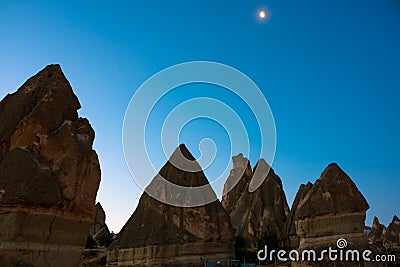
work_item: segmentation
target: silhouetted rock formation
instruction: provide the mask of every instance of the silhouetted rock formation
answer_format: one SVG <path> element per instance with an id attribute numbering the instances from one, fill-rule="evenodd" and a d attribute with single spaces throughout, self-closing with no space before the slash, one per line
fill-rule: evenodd
<path id="1" fill-rule="evenodd" d="M 91 225 L 89 233 L 92 237 L 97 243 L 99 245 L 103 245 L 98 243 L 103 241 L 99 239 L 104 238 L 109 238 L 110 232 L 105 222 L 106 218 L 106 215 L 99 201 L 95 207 L 95 214 L 92 226 Z"/>
<path id="2" fill-rule="evenodd" d="M 195 207 L 178 207 L 165 204 L 151 197 L 145 192 L 141 197 L 136 210 L 117 236 L 116 240 L 111 244 L 107 259 L 107 265 L 126 264 L 123 266 L 203 266 L 205 260 L 227 260 L 234 258 L 234 250 L 233 246 L 234 240 L 230 223 L 229 217 L 218 200 L 206 205 Z M 148 187 L 160 188 L 162 195 L 170 195 L 168 191 L 163 188 L 160 182 L 160 175 L 172 183 L 187 187 L 207 186 L 213 191 L 202 171 L 190 172 L 179 169 L 169 162 L 185 161 L 187 159 L 198 166 L 193 157 L 184 145 L 180 145 Z"/>
<path id="3" fill-rule="evenodd" d="M 384 252 L 387 254 L 395 254 L 399 262 L 400 258 L 400 221 L 396 214 L 393 218 L 391 223 L 386 228 L 384 225 L 380 224 L 378 218 L 374 217 L 373 223 L 372 227 L 369 227 L 366 232 L 366 235 L 371 245 L 377 248 L 382 252 Z"/>
<path id="4" fill-rule="evenodd" d="M 396 243 L 399 245 L 400 245 L 400 219 L 395 215 L 392 220 L 387 229 L 387 240 L 391 242 Z"/>
<path id="5" fill-rule="evenodd" d="M 384 241 L 384 247 L 386 251 L 396 255 L 397 261 L 398 262 L 400 262 L 400 222 L 399 218 L 395 215 L 392 220 L 392 221 L 387 228 L 386 234 L 386 238 Z"/>
<path id="6" fill-rule="evenodd" d="M 386 240 L 386 228 L 384 225 L 380 224 L 379 219 L 376 217 L 374 217 L 372 226 L 369 233 L 368 233 L 367 237 L 371 244 L 372 244 L 378 248 L 382 249 L 384 245 L 384 241 Z"/>
<path id="7" fill-rule="evenodd" d="M 359 191 L 354 183 L 346 173 L 340 169 L 338 165 L 333 163 L 328 166 L 323 172 L 320 177 L 298 204 L 294 216 L 297 234 L 300 238 L 300 243 L 299 250 L 312 249 L 318 252 L 329 247 L 338 248 L 336 243 L 339 238 L 344 238 L 347 242 L 347 248 L 358 249 L 362 250 L 368 248 L 368 243 L 363 231 L 364 231 L 365 214 L 369 206 L 363 195 Z M 334 262 L 295 262 L 292 266 L 334 266 Z M 358 263 L 339 263 L 345 266 L 358 266 Z M 375 266 L 372 264 L 363 266 Z"/>
<path id="8" fill-rule="evenodd" d="M 297 234 L 296 232 L 295 221 L 296 211 L 299 204 L 304 198 L 307 194 L 311 188 L 313 184 L 310 182 L 306 183 L 308 184 L 301 184 L 296 195 L 291 208 L 289 216 L 287 218 L 285 228 L 285 237 L 287 238 L 285 241 L 285 247 L 288 248 L 293 249 L 297 249 L 299 246 L 300 242 L 300 238 Z"/>
<path id="9" fill-rule="evenodd" d="M 284 231 L 287 216 L 289 215 L 289 210 L 283 189 L 281 180 L 267 164 L 263 159 L 259 160 L 253 171 L 247 159 L 241 154 L 233 157 L 233 167 L 225 184 L 222 204 L 230 216 L 237 241 L 241 242 L 244 249 L 252 250 L 256 249 L 259 243 L 265 241 L 264 239 L 269 239 L 280 243 L 286 239 Z M 257 168 L 261 178 L 265 178 L 259 188 L 252 192 L 248 191 Z M 227 191 L 233 186 L 234 186 L 228 193 Z"/>
<path id="10" fill-rule="evenodd" d="M 49 65 L 22 85 L 17 92 L 6 96 L 0 103 L 0 266 L 15 266 L 19 261 L 36 266 L 78 266 L 82 249 L 85 243 L 94 214 L 94 204 L 100 180 L 100 170 L 97 156 L 92 147 L 95 133 L 87 120 L 78 117 L 79 102 L 59 65 Z"/>

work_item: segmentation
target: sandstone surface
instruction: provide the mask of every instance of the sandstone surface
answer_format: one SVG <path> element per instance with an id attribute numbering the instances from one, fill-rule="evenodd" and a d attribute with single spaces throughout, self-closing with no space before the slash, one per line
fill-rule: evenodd
<path id="1" fill-rule="evenodd" d="M 107 255 L 107 266 L 204 266 L 204 262 L 213 260 L 226 261 L 234 257 L 233 245 L 234 241 L 229 217 L 221 204 L 217 199 L 213 202 L 206 205 L 195 207 L 181 207 L 169 205 L 159 201 L 144 192 L 135 211 L 111 245 Z M 194 164 L 198 165 L 193 157 L 184 145 L 180 145 L 149 186 L 157 188 L 162 191 L 162 195 L 170 195 L 169 191 L 165 189 L 160 181 L 160 177 L 164 177 L 168 181 L 181 186 L 190 187 L 207 186 L 213 192 L 203 171 L 189 172 L 176 167 L 170 162 L 189 160 Z"/>
<path id="2" fill-rule="evenodd" d="M 367 237 L 371 244 L 372 244 L 378 248 L 382 249 L 384 246 L 384 242 L 386 239 L 386 231 L 387 231 L 386 227 L 382 224 L 380 224 L 379 219 L 376 217 L 374 217 L 372 226 L 370 231 L 367 236 Z"/>
<path id="3" fill-rule="evenodd" d="M 0 103 L 0 266 L 16 266 L 19 261 L 34 266 L 78 266 L 82 250 L 92 222 L 95 209 L 94 204 L 100 180 L 100 169 L 97 155 L 92 146 L 95 134 L 87 119 L 79 118 L 77 111 L 81 106 L 59 65 L 49 65 L 22 85 L 17 92 L 7 95 Z"/>
<path id="4" fill-rule="evenodd" d="M 354 183 L 346 173 L 336 164 L 332 162 L 323 172 L 318 180 L 312 186 L 304 197 L 300 200 L 294 213 L 296 232 L 300 238 L 299 251 L 309 250 L 311 249 L 319 253 L 324 249 L 331 247 L 338 250 L 337 243 L 337 239 L 346 239 L 347 245 L 342 249 L 355 249 L 362 251 L 370 248 L 364 232 L 365 213 L 369 206 L 367 202 Z M 379 266 L 379 264 L 361 262 L 333 262 L 326 259 L 321 262 L 316 262 L 302 261 L 293 263 L 292 266 Z"/>
<path id="5" fill-rule="evenodd" d="M 395 215 L 392 220 L 387 229 L 387 240 L 391 242 L 395 242 L 399 244 L 400 246 L 400 219 Z"/>
<path id="6" fill-rule="evenodd" d="M 299 246 L 300 242 L 300 238 L 297 234 L 296 232 L 295 221 L 296 211 L 299 204 L 307 194 L 311 188 L 313 183 L 309 182 L 306 184 L 301 184 L 296 195 L 291 208 L 289 216 L 287 218 L 285 226 L 285 235 L 286 239 L 284 245 L 285 248 L 292 249 L 297 249 Z"/>
<path id="7" fill-rule="evenodd" d="M 280 243 L 286 238 L 284 230 L 289 209 L 283 189 L 281 180 L 262 158 L 260 159 L 252 171 L 249 161 L 240 154 L 233 157 L 233 167 L 225 184 L 222 203 L 230 216 L 235 235 L 237 241 L 243 242 L 243 248 L 250 250 L 255 250 L 263 239 L 273 239 Z M 260 175 L 263 180 L 260 186 L 255 191 L 250 192 L 249 188 L 256 172 Z"/>
<path id="8" fill-rule="evenodd" d="M 95 213 L 93 223 L 90 228 L 90 229 L 89 233 L 98 244 L 103 235 L 109 236 L 110 232 L 106 223 L 106 215 L 104 210 L 100 202 L 98 202 L 95 207 Z"/>

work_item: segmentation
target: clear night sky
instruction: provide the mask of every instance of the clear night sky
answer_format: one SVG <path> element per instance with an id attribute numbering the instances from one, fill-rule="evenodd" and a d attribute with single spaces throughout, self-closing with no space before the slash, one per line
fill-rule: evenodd
<path id="1" fill-rule="evenodd" d="M 277 132 L 277 148 L 273 168 L 281 178 L 290 205 L 300 184 L 316 180 L 324 168 L 331 162 L 337 162 L 355 182 L 370 204 L 366 223 L 370 225 L 375 214 L 386 226 L 394 214 L 400 215 L 399 203 L 400 167 L 399 161 L 400 141 L 400 113 L 399 108 L 400 84 L 400 1 L 281 1 L 164 1 L 99 2 L 71 1 L 67 4 L 54 1 L 0 1 L 0 98 L 14 91 L 26 80 L 48 64 L 59 63 L 70 82 L 82 105 L 80 115 L 88 118 L 96 132 L 95 148 L 99 155 L 103 175 L 98 197 L 106 211 L 108 226 L 117 233 L 134 210 L 141 193 L 127 170 L 123 156 L 121 140 L 123 117 L 130 99 L 138 87 L 153 74 L 169 66 L 187 61 L 202 60 L 216 61 L 233 66 L 246 74 L 257 83 L 267 99 L 274 115 Z M 220 136 L 218 127 L 210 126 L 206 133 L 202 123 L 191 125 L 197 135 L 184 134 L 180 139 L 198 156 L 197 141 L 203 136 Z M 191 94 L 213 92 L 209 87 L 197 86 L 171 96 L 171 103 Z M 216 140 L 220 155 L 225 155 L 228 148 L 223 138 Z M 259 9 L 266 9 L 268 19 L 261 21 L 256 17 Z M 258 159 L 250 157 L 253 166 Z M 156 159 L 161 165 L 164 160 Z"/>

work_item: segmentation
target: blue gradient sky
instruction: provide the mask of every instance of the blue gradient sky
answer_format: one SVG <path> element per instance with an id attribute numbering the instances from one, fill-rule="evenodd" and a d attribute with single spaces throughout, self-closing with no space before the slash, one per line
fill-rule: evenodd
<path id="1" fill-rule="evenodd" d="M 367 199 L 371 207 L 367 214 L 367 224 L 371 224 L 373 215 L 377 215 L 383 223 L 388 224 L 394 214 L 400 215 L 399 202 L 400 168 L 399 160 L 400 142 L 399 136 L 400 124 L 399 98 L 400 92 L 400 1 L 274 1 L 153 1 L 121 2 L 111 5 L 109 1 L 71 1 L 64 3 L 53 1 L 1 1 L 0 7 L 0 98 L 14 91 L 28 78 L 50 63 L 60 63 L 83 107 L 79 114 L 88 118 L 96 132 L 95 148 L 99 154 L 103 175 L 98 197 L 107 213 L 107 222 L 112 230 L 119 231 L 136 207 L 141 191 L 130 177 L 123 158 L 121 137 L 124 114 L 130 99 L 138 87 L 154 73 L 174 64 L 196 60 L 216 61 L 233 66 L 245 73 L 256 82 L 266 96 L 275 118 L 277 133 L 277 149 L 273 167 L 282 180 L 290 205 L 300 184 L 316 180 L 329 162 L 336 162 L 349 174 Z M 220 157 L 227 158 L 224 135 L 217 126 L 209 126 L 210 131 L 202 131 L 204 122 L 193 122 L 192 129 L 199 137 L 183 133 L 181 138 L 196 155 L 198 139 L 208 134 L 216 136 Z M 269 10 L 269 20 L 261 23 L 255 15 L 261 7 Z M 202 88 L 187 89 L 194 93 Z M 247 115 L 244 107 L 240 112 Z"/>

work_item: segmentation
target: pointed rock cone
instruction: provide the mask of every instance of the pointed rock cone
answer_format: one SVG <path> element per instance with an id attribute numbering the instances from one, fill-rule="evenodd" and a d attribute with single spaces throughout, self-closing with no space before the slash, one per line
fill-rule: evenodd
<path id="1" fill-rule="evenodd" d="M 392 221 L 389 225 L 387 231 L 387 240 L 398 247 L 400 247 L 400 219 L 395 215 L 392 220 Z M 400 250 L 399 248 L 398 250 Z"/>
<path id="2" fill-rule="evenodd" d="M 137 265 L 144 266 L 161 266 L 165 265 L 178 266 L 204 266 L 204 261 L 220 260 L 225 261 L 234 257 L 233 238 L 229 217 L 220 202 L 216 200 L 206 205 L 194 207 L 181 207 L 169 205 L 159 201 L 144 192 L 135 211 L 111 245 L 107 258 L 107 264 L 116 265 L 123 263 L 129 266 Z M 174 197 L 175 191 L 167 191 L 159 180 L 161 175 L 166 181 L 186 187 L 210 186 L 202 170 L 198 171 L 181 170 L 187 168 L 200 167 L 184 145 L 180 145 L 149 186 L 160 190 L 167 197 Z M 182 199 L 190 199 L 191 195 L 184 195 Z M 174 164 L 181 164 L 178 169 Z"/>
<path id="3" fill-rule="evenodd" d="M 349 176 L 335 163 L 331 163 L 323 172 L 320 177 L 315 183 L 311 189 L 298 206 L 296 213 L 296 219 L 311 217 L 340 212 L 365 212 L 370 208 L 366 200 Z"/>
<path id="4" fill-rule="evenodd" d="M 311 248 L 318 250 L 329 247 L 336 248 L 336 243 L 338 239 L 343 238 L 347 240 L 348 248 L 367 249 L 368 243 L 364 231 L 366 210 L 370 207 L 367 202 L 354 183 L 346 173 L 336 164 L 332 163 L 323 171 L 320 177 L 302 199 L 298 205 L 294 215 L 297 235 L 300 237 L 300 243 L 299 250 Z M 302 266 L 307 265 L 304 263 L 300 263 L 294 266 Z"/>
<path id="5" fill-rule="evenodd" d="M 217 197 L 198 163 L 188 150 L 184 144 L 181 144 L 173 153 L 167 162 L 145 190 L 147 194 L 164 203 L 175 206 L 184 207 L 190 207 L 201 206 L 205 203 L 215 202 Z"/>

